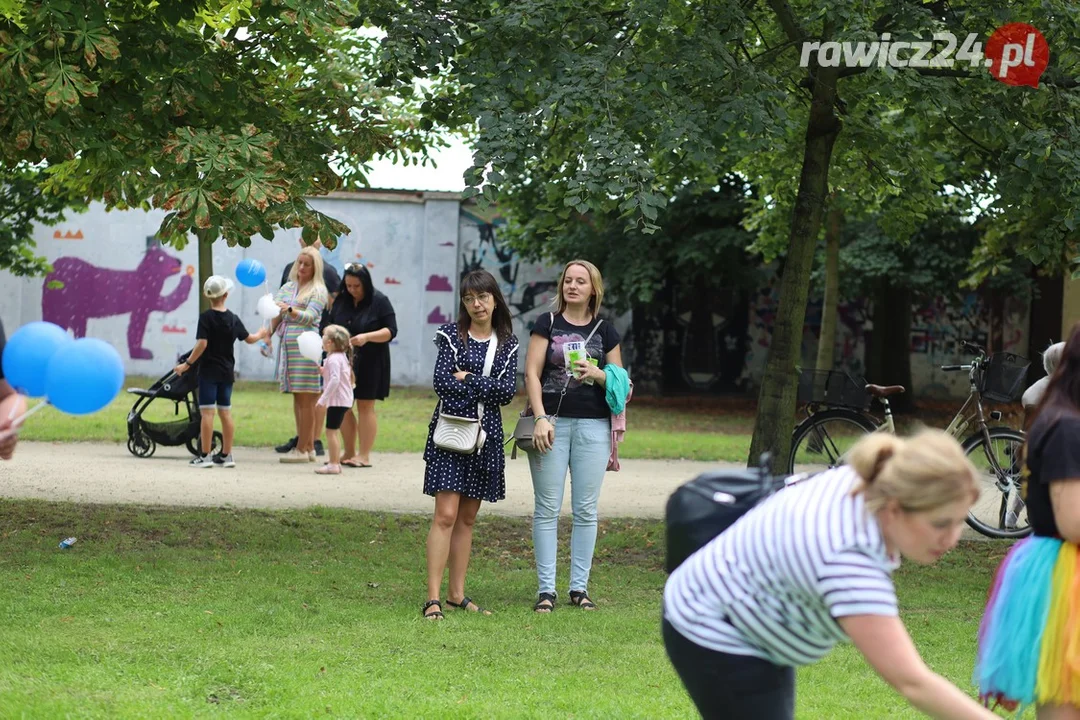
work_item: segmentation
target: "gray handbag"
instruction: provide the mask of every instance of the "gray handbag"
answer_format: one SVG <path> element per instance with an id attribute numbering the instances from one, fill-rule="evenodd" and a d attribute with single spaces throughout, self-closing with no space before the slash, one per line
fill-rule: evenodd
<path id="1" fill-rule="evenodd" d="M 535 450 L 533 438 L 536 418 L 533 413 L 530 403 L 527 398 L 525 407 L 519 415 L 519 418 L 515 426 L 510 440 L 514 443 L 511 453 L 511 459 L 516 459 L 518 448 L 527 453 Z M 566 382 L 561 390 L 555 413 L 549 417 L 553 423 L 557 418 L 572 375 L 568 371 Z M 586 346 L 602 323 L 603 319 L 599 319 L 584 342 Z M 551 324 L 553 327 L 554 313 L 551 313 Z"/>

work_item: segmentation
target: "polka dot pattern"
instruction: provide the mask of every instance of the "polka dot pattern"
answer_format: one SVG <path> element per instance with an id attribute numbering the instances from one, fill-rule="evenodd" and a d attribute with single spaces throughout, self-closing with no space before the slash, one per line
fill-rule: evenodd
<path id="1" fill-rule="evenodd" d="M 439 349 L 434 372 L 433 387 L 441 400 L 443 411 L 451 415 L 474 418 L 478 416 L 477 402 L 484 402 L 485 409 L 481 424 L 488 437 L 480 452 L 466 455 L 437 448 L 432 440 L 439 409 L 438 404 L 432 416 L 424 456 L 426 463 L 423 492 L 432 496 L 441 491 L 453 491 L 468 497 L 493 503 L 505 497 L 505 458 L 501 408 L 513 400 L 516 387 L 518 341 L 513 336 L 496 350 L 489 378 L 481 376 L 489 342 L 496 342 L 495 337 L 481 342 L 468 336 L 466 347 L 461 348 L 455 323 L 440 326 L 434 340 Z M 469 384 L 458 380 L 452 374 L 459 369 L 475 374 Z"/>

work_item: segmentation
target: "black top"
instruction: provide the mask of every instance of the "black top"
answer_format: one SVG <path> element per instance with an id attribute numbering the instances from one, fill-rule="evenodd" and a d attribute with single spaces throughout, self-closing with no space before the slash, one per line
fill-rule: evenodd
<path id="1" fill-rule="evenodd" d="M 207 339 L 207 346 L 198 361 L 200 378 L 213 382 L 234 382 L 235 376 L 234 341 L 239 340 L 246 340 L 250 334 L 239 318 L 229 310 L 222 311 L 210 309 L 200 314 L 197 330 L 196 339 Z"/>
<path id="2" fill-rule="evenodd" d="M 3 350 L 6 345 L 6 336 L 2 322 L 0 320 L 0 356 L 2 356 Z M 4 375 L 3 371 L 2 362 L 0 362 L 0 380 L 4 380 Z"/>
<path id="3" fill-rule="evenodd" d="M 341 279 L 333 266 L 324 262 L 323 267 L 323 278 L 328 294 L 332 294 L 338 292 L 341 281 Z M 294 265 L 295 261 L 287 264 L 284 269 L 279 287 L 285 285 L 289 280 L 289 275 Z"/>
<path id="4" fill-rule="evenodd" d="M 385 294 L 374 289 L 371 301 L 357 304 L 348 292 L 341 293 L 335 300 L 328 313 L 328 323 L 344 326 L 351 336 L 389 328 L 392 341 L 398 333 L 394 308 Z M 388 396 L 390 383 L 390 342 L 372 343 L 353 348 L 357 395 L 358 399 L 380 399 Z"/>
<path id="5" fill-rule="evenodd" d="M 544 368 L 541 377 L 543 405 L 546 413 L 555 414 L 558 407 L 558 416 L 578 418 L 609 418 L 611 413 L 605 398 L 605 388 L 598 384 L 588 385 L 571 378 L 560 408 L 559 397 L 567 378 L 565 350 L 566 343 L 583 342 L 593 329 L 596 319 L 584 326 L 573 325 L 566 321 L 561 314 L 555 314 L 552 324 L 552 313 L 544 313 L 537 317 L 531 332 L 549 340 Z M 620 335 L 609 321 L 605 320 L 593 335 L 585 349 L 589 357 L 597 359 L 601 370 L 606 364 L 606 354 L 620 344 Z"/>
<path id="6" fill-rule="evenodd" d="M 1050 498 L 1050 483 L 1067 479 L 1080 478 L 1080 414 L 1060 414 L 1053 410 L 1048 409 L 1041 412 L 1030 429 L 1027 440 L 1027 454 L 1024 473 L 1028 477 L 1025 486 L 1028 517 L 1035 536 L 1060 537 Z"/>

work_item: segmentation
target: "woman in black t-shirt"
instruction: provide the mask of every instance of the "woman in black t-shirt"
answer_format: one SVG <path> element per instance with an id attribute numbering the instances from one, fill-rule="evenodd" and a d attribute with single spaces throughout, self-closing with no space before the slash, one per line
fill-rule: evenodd
<path id="1" fill-rule="evenodd" d="M 345 265 L 342 284 L 329 314 L 329 323 L 344 326 L 349 332 L 353 349 L 353 368 L 355 379 L 354 396 L 356 407 L 356 417 L 351 411 L 346 413 L 341 429 L 344 443 L 343 466 L 364 468 L 372 466 L 370 455 L 377 432 L 377 421 L 374 401 L 386 399 L 390 390 L 390 343 L 398 332 L 395 311 L 386 295 L 375 289 L 368 269 L 359 263 Z"/>
<path id="2" fill-rule="evenodd" d="M 976 674 L 982 698 L 1010 708 L 1035 704 L 1039 719 L 1080 720 L 1080 553 L 1077 545 L 1080 541 L 1080 322 L 1073 327 L 1059 362 L 1036 409 L 1024 450 L 1023 476 L 1025 497 L 1033 535 L 1015 544 L 1000 565 L 980 629 Z"/>
<path id="3" fill-rule="evenodd" d="M 597 607 L 586 593 L 597 535 L 597 504 L 611 449 L 611 413 L 605 398 L 606 364 L 622 365 L 620 338 L 614 326 L 598 317 L 604 293 L 602 277 L 595 265 L 585 260 L 573 260 L 564 267 L 559 279 L 556 312 L 540 314 L 532 328 L 525 369 L 528 398 L 535 415 L 534 450 L 528 454 L 535 499 L 533 534 L 539 589 L 536 612 L 552 612 L 557 595 L 555 585 L 558 518 L 563 500 L 566 476 L 570 471 L 573 520 L 569 595 L 571 604 L 590 611 Z"/>

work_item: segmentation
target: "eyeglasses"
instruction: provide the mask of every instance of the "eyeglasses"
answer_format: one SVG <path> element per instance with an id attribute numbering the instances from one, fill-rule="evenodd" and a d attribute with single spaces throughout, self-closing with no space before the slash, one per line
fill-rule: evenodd
<path id="1" fill-rule="evenodd" d="M 487 304 L 492 298 L 492 294 L 485 292 L 483 292 L 476 295 L 467 295 L 462 298 L 463 303 L 466 305 L 471 305 L 478 301 L 482 304 Z"/>

